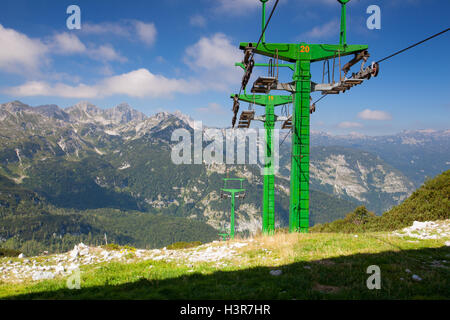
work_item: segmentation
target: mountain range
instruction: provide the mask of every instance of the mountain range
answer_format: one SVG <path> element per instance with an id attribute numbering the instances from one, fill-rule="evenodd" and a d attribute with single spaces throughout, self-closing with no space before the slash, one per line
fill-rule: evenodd
<path id="1" fill-rule="evenodd" d="M 0 178 L 6 181 L 15 204 L 0 197 L 2 207 L 17 205 L 25 193 L 28 199 L 37 199 L 53 207 L 81 212 L 106 208 L 125 211 L 144 212 L 191 221 L 219 230 L 229 226 L 229 202 L 219 197 L 226 168 L 223 164 L 204 165 L 188 164 L 174 165 L 170 157 L 172 145 L 171 136 L 175 129 L 182 128 L 193 132 L 193 119 L 179 112 L 175 113 L 161 112 L 149 117 L 124 103 L 105 111 L 88 102 L 81 102 L 64 110 L 54 105 L 31 107 L 18 101 L 0 104 Z M 380 214 L 405 199 L 429 176 L 448 168 L 448 155 L 450 151 L 449 135 L 448 131 L 417 131 L 382 137 L 350 136 L 333 136 L 323 133 L 313 133 L 311 137 L 311 224 L 327 222 L 340 218 L 360 204 Z M 236 219 L 238 232 L 255 232 L 261 228 L 262 177 L 258 165 L 228 165 L 229 175 L 246 178 L 247 197 L 243 200 L 239 200 Z M 288 221 L 289 193 L 290 144 L 288 139 L 280 148 L 280 171 L 276 178 L 276 200 L 277 224 L 285 227 Z M 11 193 L 13 184 L 17 190 Z M 14 233 L 8 230 L 8 236 Z"/>

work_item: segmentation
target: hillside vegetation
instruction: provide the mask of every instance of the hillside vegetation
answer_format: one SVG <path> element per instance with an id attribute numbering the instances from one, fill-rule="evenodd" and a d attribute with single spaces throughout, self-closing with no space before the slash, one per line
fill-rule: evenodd
<path id="1" fill-rule="evenodd" d="M 84 242 L 90 245 L 100 245 L 105 243 L 105 233 L 108 241 L 123 245 L 127 244 L 143 248 L 151 248 L 162 247 L 178 241 L 195 241 L 208 242 L 217 239 L 217 231 L 209 225 L 200 221 L 191 220 L 181 217 L 170 216 L 155 212 L 125 211 L 119 209 L 107 208 L 80 210 L 56 207 L 48 203 L 46 199 L 0 175 L 0 254 L 10 255 L 19 251 L 29 255 L 38 255 L 45 251 L 52 253 L 67 251 L 80 242 Z"/>
<path id="2" fill-rule="evenodd" d="M 430 221 L 450 219 L 450 170 L 448 170 L 432 179 L 428 180 L 407 199 L 399 205 L 386 212 L 381 216 L 377 216 L 369 211 L 363 206 L 359 207 L 353 212 L 348 214 L 344 219 L 340 219 L 330 223 L 316 225 L 310 230 L 314 232 L 353 232 L 376 231 L 390 231 L 409 226 L 415 221 Z"/>
<path id="3" fill-rule="evenodd" d="M 356 234 L 321 233 L 312 234 L 292 234 L 278 233 L 273 236 L 261 236 L 250 239 L 213 243 L 180 250 L 137 250 L 121 248 L 114 252 L 99 248 L 84 249 L 63 255 L 24 259 L 0 258 L 0 267 L 5 273 L 0 279 L 0 299 L 229 299 L 402 299 L 450 299 L 449 259 L 450 247 L 445 245 L 449 237 L 437 239 L 412 241 L 389 233 L 370 233 Z M 380 267 L 381 288 L 369 290 L 367 286 L 368 267 L 373 265 Z M 72 272 L 80 264 L 80 289 L 69 289 L 66 284 Z M 20 274 L 27 273 L 30 278 L 34 268 L 36 276 L 52 277 L 52 279 L 34 281 Z M 58 269 L 59 275 L 52 275 Z"/>
<path id="4" fill-rule="evenodd" d="M 347 215 L 344 219 L 312 228 L 314 233 L 307 234 L 289 233 L 279 230 L 272 236 L 260 236 L 223 242 L 211 242 L 206 244 L 179 242 L 162 249 L 144 250 L 115 244 L 99 247 L 88 247 L 81 243 L 68 253 L 27 258 L 0 257 L 0 299 L 287 299 L 450 299 L 450 263 L 449 170 L 428 181 L 402 204 L 379 217 L 362 206 Z M 94 217 L 95 227 L 115 228 L 117 235 L 132 237 L 133 233 L 125 230 L 141 230 L 145 233 L 152 225 L 167 230 L 167 236 L 180 234 L 179 224 L 158 222 L 144 225 L 149 214 L 137 213 L 133 224 L 125 226 L 119 222 L 130 221 L 122 211 L 109 212 L 116 219 L 113 225 L 110 217 L 106 218 L 101 210 L 92 210 L 87 217 Z M 380 289 L 369 289 L 367 283 L 371 274 L 367 269 L 372 266 L 380 267 Z M 67 283 L 78 269 L 80 289 L 70 289 Z M 440 220 L 433 222 L 410 224 L 417 221 Z M 390 232 L 402 227 L 409 227 L 400 231 Z M 154 219 L 167 217 L 155 215 Z M 413 229 L 418 233 L 407 232 Z"/>

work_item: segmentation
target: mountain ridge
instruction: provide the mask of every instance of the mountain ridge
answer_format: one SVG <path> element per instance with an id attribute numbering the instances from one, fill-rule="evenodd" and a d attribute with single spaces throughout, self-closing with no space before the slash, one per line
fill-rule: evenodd
<path id="1" fill-rule="evenodd" d="M 174 166 L 170 161 L 171 134 L 174 129 L 184 128 L 192 132 L 194 119 L 179 112 L 160 112 L 148 117 L 124 103 L 109 109 L 102 109 L 88 102 L 81 102 L 65 109 L 52 105 L 31 107 L 17 101 L 0 105 L 0 114 L 8 108 L 19 112 L 15 116 L 9 112 L 9 122 L 0 129 L 0 145 L 2 152 L 0 159 L 0 173 L 33 189 L 37 188 L 45 195 L 58 195 L 60 190 L 68 190 L 66 198 L 53 198 L 56 204 L 72 203 L 71 197 L 89 196 L 90 190 L 98 190 L 99 200 L 109 194 L 123 200 L 136 202 L 129 209 L 149 207 L 163 211 L 167 214 L 178 214 L 205 221 L 217 227 L 217 221 L 222 221 L 225 207 L 217 197 L 225 167 L 210 168 L 195 166 Z M 316 147 L 312 155 L 311 188 L 315 194 L 314 198 L 326 203 L 337 197 L 355 205 L 363 203 L 380 213 L 398 203 L 411 193 L 414 189 L 401 172 L 378 159 L 379 155 L 355 148 L 350 151 L 333 146 Z M 258 229 L 262 182 L 258 167 L 247 166 L 235 167 L 233 173 L 248 179 L 248 183 L 257 186 L 250 191 L 249 205 L 243 207 L 251 214 L 243 214 L 242 225 L 253 232 Z M 284 144 L 280 150 L 284 173 L 276 179 L 276 189 L 281 196 L 276 204 L 281 213 L 278 223 L 286 224 L 287 200 L 289 196 L 289 144 Z M 342 184 L 329 190 L 336 183 L 328 179 L 331 175 L 330 166 L 339 162 Z M 378 184 L 388 178 L 393 181 L 392 188 L 383 193 L 385 198 L 376 199 Z M 364 171 L 368 171 L 374 183 L 365 183 L 360 177 Z M 367 195 L 351 194 L 352 188 L 367 188 Z M 312 212 L 312 221 L 326 222 L 318 216 L 315 208 Z M 326 215 L 324 206 L 319 206 L 321 214 L 331 219 L 332 215 Z M 339 211 L 333 218 L 342 217 L 346 212 Z M 72 171 L 80 172 L 75 183 Z M 342 202 L 340 208 L 352 209 Z M 68 114 L 71 120 L 65 120 L 64 113 Z M 317 137 L 314 133 L 311 138 L 313 143 Z M 371 163 L 369 167 L 360 161 Z M 194 179 L 200 179 L 202 183 L 196 183 Z M 328 196 L 319 195 L 319 190 Z M 26 119 L 20 112 L 28 114 Z M 338 139 L 327 135 L 328 139 Z M 422 132 L 425 136 L 431 132 Z M 64 187 L 67 183 L 71 188 Z"/>

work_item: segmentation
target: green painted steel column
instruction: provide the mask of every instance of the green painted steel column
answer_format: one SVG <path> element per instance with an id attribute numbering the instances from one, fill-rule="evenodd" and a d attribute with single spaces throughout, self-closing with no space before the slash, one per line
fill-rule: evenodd
<path id="1" fill-rule="evenodd" d="M 274 206 L 274 176 L 273 131 L 275 123 L 274 110 L 274 97 L 269 95 L 267 101 L 268 99 L 265 109 L 265 120 L 264 124 L 265 130 L 265 144 L 266 142 L 265 151 L 264 176 L 263 210 L 263 234 L 273 234 L 275 229 Z"/>
<path id="2" fill-rule="evenodd" d="M 231 192 L 231 208 L 230 227 L 230 238 L 233 239 L 234 239 L 235 229 L 235 192 Z"/>
<path id="3" fill-rule="evenodd" d="M 262 218 L 262 230 L 263 234 L 273 234 L 275 229 L 275 219 L 274 178 L 275 180 L 274 171 L 274 153 L 273 132 L 275 125 L 275 117 L 274 110 L 275 106 L 283 105 L 288 103 L 292 103 L 293 100 L 291 95 L 254 95 L 242 94 L 238 96 L 239 100 L 248 102 L 265 107 L 265 117 L 264 121 L 266 146 L 265 147 L 265 163 L 263 175 L 263 179 L 264 183 L 263 188 L 263 201 L 262 205 L 263 209 Z M 233 98 L 235 95 L 233 94 L 229 97 Z"/>
<path id="4" fill-rule="evenodd" d="M 291 201 L 289 222 L 290 226 L 290 232 L 308 232 L 309 224 L 309 171 L 310 121 L 310 94 L 311 90 L 310 83 L 311 78 L 310 69 L 310 60 L 306 54 L 304 58 L 296 61 L 296 69 L 293 79 L 295 81 L 296 89 L 294 101 L 293 128 L 292 141 L 291 180 L 291 184 L 290 195 Z"/>
<path id="5" fill-rule="evenodd" d="M 341 6 L 341 16 L 340 35 L 340 45 L 346 46 L 346 3 L 350 0 L 340 0 Z"/>
<path id="6" fill-rule="evenodd" d="M 262 30 L 264 30 L 266 21 L 265 15 L 266 11 L 266 2 L 269 0 L 260 0 L 262 4 Z M 265 43 L 265 31 L 262 36 L 262 43 Z"/>

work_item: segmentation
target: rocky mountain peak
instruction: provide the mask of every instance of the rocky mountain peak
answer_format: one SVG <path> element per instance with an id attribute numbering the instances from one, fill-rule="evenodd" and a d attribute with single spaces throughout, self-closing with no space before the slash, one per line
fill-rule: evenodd
<path id="1" fill-rule="evenodd" d="M 186 123 L 192 128 L 194 128 L 194 119 L 187 115 L 182 113 L 182 112 L 178 110 L 174 112 L 174 115 Z"/>
<path id="2" fill-rule="evenodd" d="M 65 110 L 69 113 L 72 113 L 77 111 L 81 111 L 87 113 L 87 114 L 92 116 L 100 114 L 102 110 L 96 106 L 89 102 L 85 101 L 82 101 L 70 107 Z"/>
<path id="3" fill-rule="evenodd" d="M 43 105 L 35 107 L 34 108 L 35 111 L 40 114 L 47 117 L 56 119 L 64 121 L 69 121 L 70 117 L 68 113 L 67 113 L 62 109 L 59 106 L 52 104 L 48 105 Z"/>
<path id="4" fill-rule="evenodd" d="M 14 113 L 22 111 L 30 111 L 33 109 L 28 105 L 23 103 L 20 101 L 16 100 L 14 101 L 5 103 L 0 105 L 0 109 L 1 109 Z"/>
<path id="5" fill-rule="evenodd" d="M 130 122 L 139 122 L 144 120 L 148 117 L 145 114 L 132 108 L 126 103 L 121 103 L 113 108 L 105 110 L 105 118 L 115 123 L 124 124 Z"/>

